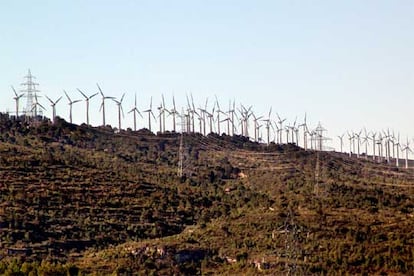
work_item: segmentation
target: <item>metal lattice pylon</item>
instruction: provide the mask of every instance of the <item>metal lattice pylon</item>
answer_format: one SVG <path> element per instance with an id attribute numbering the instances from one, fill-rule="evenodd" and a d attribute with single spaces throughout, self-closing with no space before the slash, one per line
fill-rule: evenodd
<path id="1" fill-rule="evenodd" d="M 20 91 L 24 93 L 26 100 L 27 100 L 26 105 L 24 112 L 26 116 L 33 117 L 38 115 L 35 107 L 36 102 L 35 101 L 37 98 L 37 93 L 40 91 L 36 89 L 37 84 L 38 86 L 39 84 L 34 82 L 35 77 L 32 75 L 30 69 L 29 69 L 27 75 L 23 78 L 25 78 L 25 82 L 21 83 L 21 84 L 24 88 Z M 39 112 L 41 112 L 40 109 Z"/>

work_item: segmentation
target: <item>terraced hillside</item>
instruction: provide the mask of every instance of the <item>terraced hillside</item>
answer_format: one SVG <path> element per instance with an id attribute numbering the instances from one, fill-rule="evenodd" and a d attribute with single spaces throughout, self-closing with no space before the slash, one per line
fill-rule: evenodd
<path id="1" fill-rule="evenodd" d="M 337 274 L 341 273 L 408 274 L 414 270 L 414 172 L 337 153 L 305 151 L 292 145 L 262 145 L 250 142 L 246 138 L 212 135 L 205 137 L 195 134 L 181 136 L 174 133 L 155 135 L 146 130 L 115 133 L 110 127 L 102 128 L 72 125 L 60 119 L 54 126 L 47 120 L 34 123 L 13 120 L 2 114 L 0 123 L 0 274 L 42 275 L 111 274 L 128 275 L 141 274 L 272 274 L 291 273 L 299 275 L 317 273 Z M 181 140 L 184 176 L 177 177 Z"/>

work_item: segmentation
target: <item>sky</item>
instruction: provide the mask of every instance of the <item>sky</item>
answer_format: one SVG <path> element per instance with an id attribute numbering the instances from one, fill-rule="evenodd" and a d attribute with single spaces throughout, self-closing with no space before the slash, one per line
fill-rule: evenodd
<path id="1" fill-rule="evenodd" d="M 63 95 L 64 88 L 73 99 L 82 99 L 76 87 L 88 94 L 97 93 L 97 82 L 106 95 L 120 98 L 125 92 L 123 127 L 132 127 L 132 115 L 126 113 L 132 108 L 135 92 L 138 98 L 138 109 L 148 109 L 151 96 L 155 112 L 163 94 L 171 109 L 173 94 L 179 106 L 184 106 L 186 94 L 192 93 L 196 106 L 203 105 L 207 96 L 211 105 L 216 95 L 221 105 L 227 107 L 230 100 L 252 107 L 257 116 L 267 114 L 270 107 L 289 122 L 302 121 L 306 112 L 311 129 L 319 122 L 328 130 L 327 135 L 333 139 L 329 144 L 338 148 L 338 136 L 347 131 L 358 131 L 365 127 L 369 131 L 381 131 L 389 128 L 405 139 L 414 137 L 412 118 L 414 98 L 414 35 L 414 2 L 397 0 L 299 1 L 187 0 L 116 1 L 98 0 L 44 1 L 1 0 L 0 5 L 0 111 L 14 111 L 12 85 L 18 88 L 29 68 L 39 84 L 41 103 L 48 109 L 43 113 L 50 118 L 52 111 L 44 95 L 56 99 Z M 100 125 L 102 120 L 99 111 L 100 100 L 97 96 L 91 102 L 91 125 Z M 85 123 L 85 108 L 84 102 L 74 105 L 73 123 Z M 117 127 L 117 114 L 115 102 L 107 102 L 107 123 Z M 69 112 L 66 98 L 57 104 L 57 114 L 68 120 Z M 139 128 L 147 126 L 147 120 L 139 119 Z"/>

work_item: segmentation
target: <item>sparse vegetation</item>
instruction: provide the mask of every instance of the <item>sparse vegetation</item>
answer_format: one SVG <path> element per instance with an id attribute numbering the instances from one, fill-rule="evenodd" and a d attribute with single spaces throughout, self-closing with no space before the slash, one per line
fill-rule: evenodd
<path id="1" fill-rule="evenodd" d="M 156 136 L 146 130 L 114 132 L 110 127 L 92 128 L 85 125 L 77 126 L 58 119 L 55 125 L 46 120 L 33 123 L 12 120 L 2 113 L 0 120 L 0 275 L 53 275 L 114 274 L 119 275 L 142 274 L 233 274 L 282 273 L 288 270 L 303 274 L 319 273 L 328 274 L 405 274 L 414 271 L 414 172 L 362 160 L 350 159 L 342 154 L 304 151 L 292 145 L 274 145 L 266 146 L 250 142 L 244 137 L 185 135 L 185 175 L 181 178 L 177 177 L 179 134 L 169 133 Z"/>

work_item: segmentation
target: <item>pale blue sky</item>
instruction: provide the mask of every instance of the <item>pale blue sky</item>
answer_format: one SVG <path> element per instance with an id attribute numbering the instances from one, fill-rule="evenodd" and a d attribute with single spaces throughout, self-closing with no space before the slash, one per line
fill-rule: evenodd
<path id="1" fill-rule="evenodd" d="M 80 98 L 74 88 L 78 87 L 90 94 L 97 91 L 96 81 L 108 95 L 120 97 L 126 91 L 125 112 L 133 105 L 134 92 L 138 92 L 140 109 L 147 108 L 150 96 L 154 96 L 154 106 L 159 103 L 161 92 L 170 103 L 171 97 L 175 93 L 178 103 L 191 90 L 197 104 L 204 102 L 207 95 L 213 98 L 215 93 L 224 106 L 230 98 L 253 107 L 258 114 L 267 113 L 271 104 L 276 112 L 292 121 L 307 112 L 309 120 L 314 126 L 320 120 L 329 131 L 329 136 L 334 137 L 346 130 L 357 130 L 365 126 L 369 129 L 380 130 L 390 127 L 414 138 L 412 115 L 414 75 L 414 1 L 408 1 L 232 1 L 228 0 L 182 1 L 74 1 L 15 1 L 1 0 L 0 5 L 0 85 L 1 95 L 0 110 L 15 110 L 10 85 L 18 86 L 29 67 L 38 79 L 42 92 L 52 98 L 60 97 L 64 88 L 75 98 Z M 93 125 L 100 125 L 99 102 L 96 98 L 91 107 Z M 65 99 L 58 105 L 58 115 L 68 118 L 68 109 Z M 74 117 L 76 124 L 84 121 L 84 106 L 80 104 Z M 126 114 L 124 126 L 132 126 L 132 118 Z M 118 119 L 108 117 L 107 122 L 115 126 Z M 115 105 L 110 103 L 107 112 L 115 112 Z M 48 105 L 43 97 L 42 104 Z"/>

